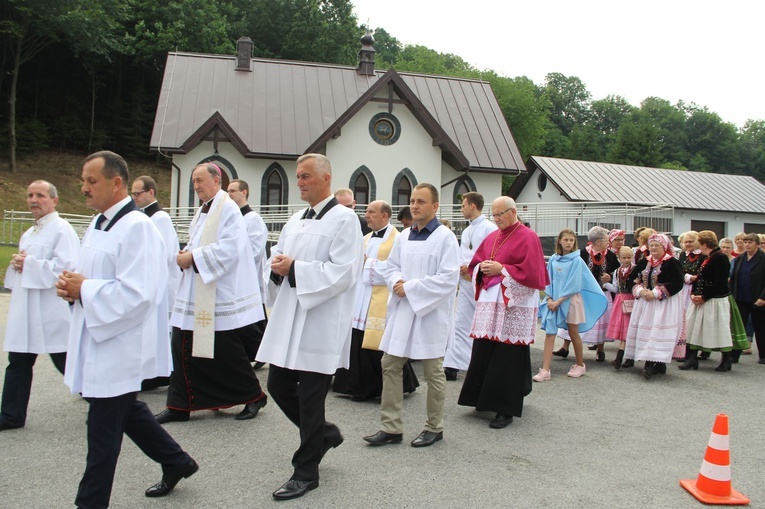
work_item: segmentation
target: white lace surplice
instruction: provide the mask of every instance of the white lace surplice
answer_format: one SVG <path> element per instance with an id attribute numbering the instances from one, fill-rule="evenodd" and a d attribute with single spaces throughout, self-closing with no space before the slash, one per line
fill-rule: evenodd
<path id="1" fill-rule="evenodd" d="M 501 283 L 488 289 L 482 289 L 477 302 L 472 324 L 470 336 L 474 338 L 485 338 L 505 343 L 529 345 L 534 342 L 537 326 L 538 307 L 540 298 L 538 290 L 521 285 L 511 277 L 504 267 L 502 271 L 503 278 Z M 474 270 L 479 269 L 478 264 Z"/>

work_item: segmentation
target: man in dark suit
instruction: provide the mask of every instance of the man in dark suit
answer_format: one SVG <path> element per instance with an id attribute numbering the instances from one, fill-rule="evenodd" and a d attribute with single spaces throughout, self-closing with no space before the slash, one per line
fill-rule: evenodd
<path id="1" fill-rule="evenodd" d="M 58 295 L 73 305 L 64 381 L 74 394 L 81 394 L 90 404 L 87 423 L 88 452 L 86 465 L 74 504 L 81 509 L 100 509 L 108 506 L 124 433 L 147 455 L 162 466 L 163 475 L 160 482 L 146 490 L 146 497 L 161 497 L 171 492 L 180 479 L 194 475 L 199 466 L 158 423 L 144 402 L 136 400 L 143 379 L 169 375 L 171 365 L 167 318 L 167 269 L 164 243 L 150 218 L 138 209 L 128 194 L 128 168 L 123 158 L 114 153 L 102 150 L 86 158 L 82 170 L 82 190 L 88 207 L 99 212 L 85 234 L 76 271 L 64 271 L 56 284 Z"/>
<path id="2" fill-rule="evenodd" d="M 743 323 L 746 324 L 751 316 L 759 357 L 758 364 L 765 364 L 765 255 L 759 248 L 759 239 L 756 233 L 749 233 L 744 238 L 744 248 L 745 252 L 734 259 L 733 272 L 730 282 L 731 286 L 731 292 L 737 304 Z M 741 350 L 732 350 L 731 355 L 732 362 L 737 363 L 741 354 Z"/>

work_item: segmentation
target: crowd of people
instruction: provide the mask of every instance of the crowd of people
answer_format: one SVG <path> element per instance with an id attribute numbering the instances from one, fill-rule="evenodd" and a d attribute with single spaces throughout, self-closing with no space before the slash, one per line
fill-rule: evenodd
<path id="1" fill-rule="evenodd" d="M 572 230 L 562 229 L 556 243 L 556 251 L 548 263 L 551 283 L 546 289 L 546 299 L 541 306 L 540 316 L 546 335 L 543 365 L 532 379 L 538 382 L 551 380 L 551 356 L 567 357 L 569 344 L 573 342 L 576 359 L 567 376 L 575 378 L 587 373 L 582 354 L 582 343 L 591 343 L 590 349 L 596 350 L 596 362 L 604 362 L 603 341 L 619 343 L 617 354 L 611 365 L 616 369 L 633 367 L 636 361 L 645 361 L 642 373 L 648 380 L 658 374 L 666 374 L 668 364 L 673 360 L 680 362 L 679 370 L 699 370 L 699 359 L 708 359 L 712 352 L 721 352 L 721 361 L 715 371 L 730 371 L 742 353 L 752 354 L 751 341 L 756 339 L 760 365 L 765 363 L 762 323 L 765 301 L 765 268 L 761 264 L 765 249 L 764 236 L 743 233 L 736 235 L 735 241 L 728 238 L 719 239 L 713 231 L 688 231 L 678 237 L 681 250 L 676 249 L 672 237 L 649 228 L 639 228 L 634 234 L 637 244 L 634 248 L 624 247 L 625 231 L 616 229 L 609 232 L 597 225 L 588 232 L 589 244 L 583 249 L 576 251 L 576 236 Z M 553 352 L 556 335 L 564 340 L 564 346 Z M 739 252 L 734 249 L 737 242 L 744 248 Z"/>
<path id="2" fill-rule="evenodd" d="M 268 257 L 266 223 L 248 204 L 249 186 L 237 178 L 223 191 L 221 169 L 212 162 L 197 165 L 191 183 L 201 203 L 190 224 L 187 244 L 181 249 L 169 215 L 158 205 L 156 183 L 146 175 L 130 181 L 127 163 L 118 155 L 104 150 L 88 156 L 82 166 L 82 192 L 88 206 L 98 212 L 80 241 L 71 226 L 57 215 L 57 190 L 51 182 L 34 181 L 27 190 L 27 202 L 35 223 L 23 236 L 6 274 L 5 284 L 12 292 L 5 346 L 8 356 L 0 416 L 0 431 L 25 427 L 34 364 L 38 354 L 49 354 L 70 390 L 88 402 L 86 467 L 74 501 L 79 509 L 107 508 L 124 433 L 162 469 L 162 479 L 144 492 L 147 497 L 164 497 L 200 467 L 162 425 L 189 422 L 193 412 L 242 406 L 235 420 L 253 420 L 271 398 L 298 430 L 300 443 L 292 458 L 292 476 L 272 494 L 277 501 L 300 497 L 319 486 L 319 466 L 325 454 L 345 441 L 339 425 L 326 420 L 326 398 L 330 388 L 354 401 L 380 400 L 380 429 L 362 439 L 372 448 L 404 441 L 403 397 L 420 386 L 411 362 L 420 362 L 427 386 L 425 423 L 410 445 L 427 448 L 444 439 L 445 385 L 465 372 L 457 404 L 493 414 L 488 426 L 502 430 L 520 416 L 533 382 L 551 381 L 553 356 L 566 358 L 573 344 L 575 361 L 566 374 L 575 379 L 586 374 L 584 346 L 594 351 L 595 362 L 605 362 L 605 342 L 620 344 L 612 366 L 618 370 L 643 360 L 646 379 L 664 373 L 674 358 L 683 370 L 697 369 L 710 352 L 722 352 L 717 372 L 730 370 L 755 337 L 761 365 L 765 360 L 765 241 L 753 233 L 719 240 L 711 231 L 683 233 L 678 254 L 671 237 L 644 227 L 635 232 L 636 248 L 625 247 L 625 231 L 593 227 L 581 250 L 574 230 L 562 229 L 547 264 L 538 235 L 519 219 L 515 201 L 503 195 L 491 202 L 491 220 L 483 215 L 484 197 L 473 191 L 462 196 L 462 214 L 469 223 L 459 238 L 438 217 L 439 189 L 423 182 L 412 190 L 410 205 L 398 214 L 403 230 L 392 226 L 393 208 L 382 199 L 368 204 L 363 218 L 357 215 L 351 189 L 332 190 L 332 167 L 324 154 L 305 154 L 297 160 L 296 181 L 306 207 L 289 218 Z M 166 408 L 153 416 L 137 394 L 168 385 Z M 540 327 L 546 331 L 542 366 L 532 378 L 530 347 Z M 258 378 L 258 368 L 269 364 L 265 391 Z M 565 340 L 561 349 L 553 350 L 557 336 Z"/>

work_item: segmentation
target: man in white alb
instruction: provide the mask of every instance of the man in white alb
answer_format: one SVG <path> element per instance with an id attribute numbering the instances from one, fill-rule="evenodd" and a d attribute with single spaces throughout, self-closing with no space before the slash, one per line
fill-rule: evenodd
<path id="1" fill-rule="evenodd" d="M 19 253 L 14 254 L 5 275 L 4 286 L 12 291 L 5 336 L 4 349 L 8 354 L 8 365 L 6 369 L 0 411 L 0 431 L 25 426 L 33 375 L 33 367 L 39 354 L 49 354 L 56 368 L 63 374 L 66 361 L 66 352 L 71 312 L 67 303 L 57 297 L 55 284 L 61 271 L 74 269 L 79 254 L 80 242 L 72 226 L 55 211 L 58 201 L 57 190 L 50 182 L 40 180 L 32 183 L 27 189 L 27 203 L 35 224 L 22 235 L 19 244 Z"/>
<path id="2" fill-rule="evenodd" d="M 430 184 L 419 184 L 413 189 L 410 201 L 410 208 L 414 224 L 399 235 L 389 256 L 385 276 L 391 295 L 381 347 L 385 353 L 382 360 L 383 386 L 381 405 L 382 430 L 363 439 L 373 446 L 401 442 L 403 437 L 402 409 L 403 405 L 402 370 L 408 359 L 421 359 L 428 386 L 427 397 L 427 418 L 424 430 L 410 443 L 414 447 L 430 446 L 443 438 L 443 414 L 445 395 L 445 375 L 443 369 L 443 359 L 454 318 L 454 298 L 459 277 L 459 248 L 455 235 L 435 218 L 438 207 L 438 190 Z"/>
<path id="3" fill-rule="evenodd" d="M 462 231 L 460 245 L 460 281 L 457 299 L 457 312 L 454 329 L 455 333 L 453 340 L 448 346 L 444 361 L 446 379 L 453 381 L 457 379 L 457 375 L 460 370 L 467 371 L 470 361 L 473 341 L 469 334 L 476 306 L 475 296 L 471 273 L 467 268 L 474 254 L 487 235 L 497 229 L 496 225 L 488 220 L 482 213 L 484 202 L 483 196 L 476 192 L 469 192 L 462 195 L 462 213 L 465 219 L 470 220 L 470 225 Z"/>
<path id="4" fill-rule="evenodd" d="M 331 192 L 332 170 L 329 160 L 321 154 L 305 154 L 297 160 L 296 176 L 302 200 L 308 203 L 309 207 L 294 214 L 283 228 L 277 245 L 273 247 L 270 284 L 273 302 L 269 323 L 256 360 L 269 363 L 268 391 L 288 418 L 300 430 L 300 446 L 292 457 L 293 473 L 289 480 L 272 494 L 276 500 L 285 500 L 300 497 L 319 486 L 319 465 L 326 453 L 343 442 L 343 437 L 338 427 L 325 419 L 325 399 L 336 369 L 348 367 L 355 285 L 361 271 L 363 261 L 362 238 L 357 217 L 350 209 L 340 205 Z"/>

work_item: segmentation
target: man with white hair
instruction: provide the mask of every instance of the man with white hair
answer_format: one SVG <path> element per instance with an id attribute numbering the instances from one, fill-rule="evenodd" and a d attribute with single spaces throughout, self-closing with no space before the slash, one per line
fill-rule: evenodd
<path id="1" fill-rule="evenodd" d="M 536 337 L 539 293 L 549 282 L 540 240 L 535 232 L 520 222 L 514 200 L 503 196 L 492 202 L 492 215 L 499 229 L 488 235 L 476 252 L 469 265 L 476 287 L 476 309 L 469 334 L 474 340 L 471 360 L 458 401 L 459 405 L 475 407 L 477 411 L 497 412 L 490 424 L 491 428 L 502 429 L 522 414 L 524 398 L 531 392 L 530 345 Z"/>
<path id="2" fill-rule="evenodd" d="M 339 204 L 355 211 L 356 202 L 353 191 L 348 188 L 341 188 L 335 191 L 334 195 Z M 371 231 L 367 223 L 366 217 L 358 216 L 357 215 L 363 236 L 367 234 Z"/>
<path id="3" fill-rule="evenodd" d="M 73 270 L 78 258 L 80 242 L 72 226 L 55 212 L 58 200 L 56 187 L 47 181 L 37 180 L 27 187 L 27 203 L 35 224 L 23 234 L 19 243 L 19 253 L 13 254 L 10 265 L 6 271 L 4 286 L 12 291 L 5 336 L 4 350 L 9 353 L 0 409 L 0 431 L 25 426 L 33 375 L 33 367 L 39 354 L 48 353 L 59 372 L 64 373 L 69 327 L 71 316 L 68 304 L 56 296 L 55 283 L 63 270 Z"/>

